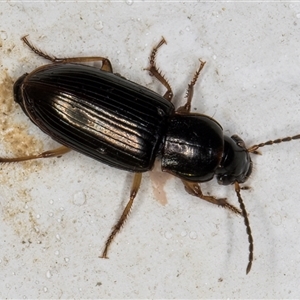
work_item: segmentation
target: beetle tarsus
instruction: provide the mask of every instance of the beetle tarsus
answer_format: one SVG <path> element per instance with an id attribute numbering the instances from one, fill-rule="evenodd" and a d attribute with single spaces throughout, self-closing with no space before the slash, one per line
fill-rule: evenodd
<path id="1" fill-rule="evenodd" d="M 166 40 L 165 40 L 163 36 L 162 38 L 158 44 L 154 47 L 153 47 L 150 57 L 150 65 L 155 65 L 156 55 L 158 50 L 163 44 L 167 44 Z"/>
<path id="2" fill-rule="evenodd" d="M 135 198 L 140 186 L 142 177 L 142 173 L 135 173 L 133 183 L 131 189 L 130 195 L 130 199 L 125 208 L 122 214 L 122 215 L 117 223 L 113 228 L 113 229 L 106 242 L 105 247 L 100 258 L 108 258 L 107 256 L 108 250 L 113 240 L 122 227 L 128 216 L 130 212 Z"/>
<path id="3" fill-rule="evenodd" d="M 54 63 L 58 62 L 61 59 L 56 58 L 55 56 L 51 56 L 40 50 L 34 46 L 28 41 L 27 36 L 29 35 L 27 35 L 21 38 L 23 41 L 35 54 L 53 62 Z"/>
<path id="4" fill-rule="evenodd" d="M 223 204 L 218 205 L 221 206 L 224 208 L 226 208 L 232 211 L 232 212 L 237 214 L 243 216 L 242 212 L 237 208 L 236 207 L 232 205 L 227 202 L 223 205 Z"/>

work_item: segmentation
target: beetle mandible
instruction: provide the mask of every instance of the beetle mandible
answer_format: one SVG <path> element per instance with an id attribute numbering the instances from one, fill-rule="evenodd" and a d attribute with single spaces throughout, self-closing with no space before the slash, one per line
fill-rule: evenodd
<path id="1" fill-rule="evenodd" d="M 107 258 L 108 249 L 127 218 L 141 183 L 142 173 L 151 170 L 156 158 L 160 157 L 162 171 L 168 172 L 180 179 L 188 193 L 211 203 L 228 209 L 239 215 L 243 216 L 249 241 L 249 257 L 246 271 L 247 275 L 251 269 L 253 258 L 253 240 L 247 213 L 240 192 L 240 185 L 248 179 L 252 171 L 251 153 L 258 154 L 257 149 L 267 145 L 299 139 L 300 135 L 272 140 L 246 148 L 243 140 L 236 135 L 229 137 L 223 135 L 223 130 L 220 124 L 209 116 L 190 112 L 194 86 L 206 62 L 200 61 L 200 65 L 188 86 L 185 104 L 176 109 L 171 102 L 173 95 L 171 87 L 156 65 L 156 55 L 159 48 L 166 42 L 164 38 L 153 48 L 150 57 L 150 64 L 147 69 L 167 90 L 163 96 L 113 73 L 112 65 L 108 59 L 103 57 L 87 57 L 59 58 L 48 55 L 32 45 L 25 36 L 21 39 L 34 53 L 52 62 L 20 77 L 14 84 L 14 99 L 21 107 L 23 111 L 35 125 L 62 145 L 61 147 L 35 155 L 15 158 L 0 158 L 2 163 L 23 161 L 40 158 L 60 156 L 71 150 L 75 150 L 106 164 L 123 170 L 135 172 L 129 200 L 120 218 L 107 239 L 101 258 Z M 226 198 L 219 199 L 213 196 L 203 194 L 199 184 L 210 180 L 216 176 L 219 184 L 226 185 L 233 185 L 240 205 L 240 210 L 229 203 Z M 91 67 L 83 63 L 101 61 L 101 68 Z"/>

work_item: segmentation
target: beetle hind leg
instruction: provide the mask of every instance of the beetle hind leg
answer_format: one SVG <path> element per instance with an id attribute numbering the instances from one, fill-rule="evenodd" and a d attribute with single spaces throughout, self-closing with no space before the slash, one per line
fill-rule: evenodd
<path id="1" fill-rule="evenodd" d="M 120 230 L 124 224 L 124 223 L 127 219 L 132 207 L 133 203 L 134 200 L 136 196 L 140 186 L 142 177 L 142 173 L 135 173 L 133 183 L 131 189 L 130 195 L 130 199 L 127 204 L 119 220 L 113 228 L 113 229 L 106 242 L 105 247 L 100 258 L 108 258 L 107 256 L 108 250 L 113 240 Z"/>
<path id="2" fill-rule="evenodd" d="M 83 57 L 60 58 L 53 56 L 47 54 L 31 44 L 27 38 L 27 36 L 23 36 L 25 37 L 22 37 L 23 42 L 36 54 L 54 63 L 86 63 L 90 62 L 101 61 L 102 63 L 101 70 L 111 72 L 112 74 L 113 70 L 111 63 L 107 58 L 99 56 Z"/>
<path id="3" fill-rule="evenodd" d="M 72 150 L 71 149 L 67 147 L 63 146 L 61 146 L 55 149 L 36 154 L 25 156 L 14 158 L 4 158 L 0 157 L 0 163 L 6 163 L 19 162 L 31 160 L 40 158 L 59 157 L 68 152 Z"/>
<path id="4" fill-rule="evenodd" d="M 242 215 L 243 215 L 241 211 L 239 209 L 232 205 L 227 202 L 226 198 L 221 198 L 219 199 L 212 196 L 206 195 L 205 196 L 202 192 L 199 184 L 194 182 L 190 182 L 182 179 L 182 181 L 185 187 L 185 189 L 188 193 L 201 199 L 217 205 L 228 209 L 237 214 Z"/>

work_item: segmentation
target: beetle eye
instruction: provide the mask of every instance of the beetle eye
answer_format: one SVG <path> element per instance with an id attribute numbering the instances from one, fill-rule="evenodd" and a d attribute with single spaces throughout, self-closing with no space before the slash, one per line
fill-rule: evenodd
<path id="1" fill-rule="evenodd" d="M 245 147 L 244 143 L 240 142 L 238 142 L 237 145 L 242 148 L 246 148 Z"/>

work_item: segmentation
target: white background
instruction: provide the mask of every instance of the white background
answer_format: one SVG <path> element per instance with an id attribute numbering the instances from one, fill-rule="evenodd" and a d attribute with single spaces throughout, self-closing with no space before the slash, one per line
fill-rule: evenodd
<path id="1" fill-rule="evenodd" d="M 243 219 L 229 212 L 186 194 L 179 179 L 172 177 L 158 177 L 158 173 L 144 174 L 142 185 L 129 219 L 111 246 L 108 260 L 98 259 L 110 231 L 120 215 L 129 195 L 132 175 L 109 167 L 76 153 L 70 153 L 62 157 L 24 164 L 6 164 L 1 167 L 0 218 L 0 298 L 7 298 L 275 298 L 299 298 L 300 250 L 299 170 L 300 140 L 276 146 L 262 148 L 263 155 L 253 157 L 254 167 L 253 176 L 246 182 L 252 189 L 241 193 L 248 211 L 254 239 L 254 263 L 249 276 L 245 274 L 248 257 L 248 244 Z M 300 57 L 300 3 L 223 3 L 179 2 L 149 3 L 130 0 L 116 3 L 30 3 L 2 2 L 0 8 L 0 32 L 1 96 L 2 156 L 11 156 L 53 148 L 57 145 L 30 123 L 19 107 L 11 105 L 11 86 L 5 79 L 9 75 L 13 80 L 47 62 L 33 54 L 25 47 L 20 38 L 28 33 L 31 42 L 48 53 L 61 57 L 88 56 L 97 55 L 109 57 L 116 71 L 129 79 L 163 94 L 164 88 L 143 70 L 147 66 L 150 49 L 164 36 L 168 43 L 158 53 L 158 63 L 175 91 L 175 105 L 182 103 L 187 85 L 198 66 L 198 58 L 208 61 L 195 89 L 193 111 L 210 115 L 223 125 L 225 135 L 239 134 L 248 146 L 274 138 L 300 133 Z M 213 182 L 203 185 L 203 190 L 219 197 L 227 197 L 231 203 L 238 205 L 232 186 L 222 187 Z"/>

